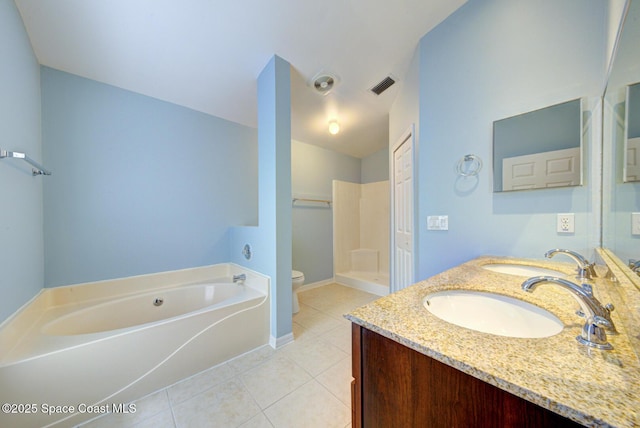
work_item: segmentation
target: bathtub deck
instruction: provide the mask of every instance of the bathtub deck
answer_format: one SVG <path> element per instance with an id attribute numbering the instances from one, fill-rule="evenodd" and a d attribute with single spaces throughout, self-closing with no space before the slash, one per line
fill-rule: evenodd
<path id="1" fill-rule="evenodd" d="M 188 379 L 136 401 L 136 413 L 127 415 L 112 414 L 90 421 L 81 427 L 88 428 L 137 425 L 170 427 L 207 426 L 239 427 L 244 426 L 303 426 L 307 428 L 350 427 L 351 337 L 350 323 L 341 315 L 376 299 L 375 295 L 336 284 L 331 284 L 298 293 L 302 310 L 292 318 L 295 341 L 276 351 L 268 346 L 263 347 L 214 367 Z M 315 403 L 309 407 L 310 399 Z"/>
<path id="2" fill-rule="evenodd" d="M 0 397 L 3 403 L 35 403 L 39 411 L 0 414 L 0 425 L 20 427 L 45 426 L 70 427 L 94 417 L 93 413 L 80 410 L 46 412 L 45 407 L 52 405 L 60 407 L 115 405 L 144 395 L 267 343 L 269 338 L 269 279 L 263 275 L 228 264 L 206 267 L 45 290 L 4 324 L 0 333 Z M 230 277 L 240 272 L 247 275 L 242 284 L 233 284 Z M 154 305 L 154 298 L 163 297 L 163 306 Z M 225 282 L 214 282 L 221 277 Z"/>

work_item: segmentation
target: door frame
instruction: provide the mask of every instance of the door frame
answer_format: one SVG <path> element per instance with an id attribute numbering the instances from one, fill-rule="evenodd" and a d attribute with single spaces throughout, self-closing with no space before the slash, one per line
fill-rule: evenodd
<path id="1" fill-rule="evenodd" d="M 411 155 L 412 171 L 412 181 L 413 185 L 411 194 L 413 211 L 412 216 L 412 257 L 411 282 L 415 282 L 416 260 L 417 260 L 416 253 L 417 249 L 416 240 L 417 225 L 416 218 L 416 178 L 417 180 L 416 161 L 415 125 L 412 124 L 389 149 L 390 192 L 390 274 L 389 278 L 390 294 L 401 289 L 395 282 L 396 263 L 397 265 L 395 246 L 395 202 L 396 198 L 395 193 L 395 167 L 394 154 L 398 148 L 402 146 L 405 142 L 411 144 L 412 156 Z"/>

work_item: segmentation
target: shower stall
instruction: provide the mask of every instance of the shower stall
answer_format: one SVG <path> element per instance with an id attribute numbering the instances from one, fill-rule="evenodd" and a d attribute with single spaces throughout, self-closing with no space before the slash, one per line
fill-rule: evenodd
<path id="1" fill-rule="evenodd" d="M 389 181 L 385 181 L 363 184 L 334 180 L 332 189 L 333 209 L 334 276 L 336 282 L 379 295 L 389 294 L 389 250 L 390 222 Z"/>

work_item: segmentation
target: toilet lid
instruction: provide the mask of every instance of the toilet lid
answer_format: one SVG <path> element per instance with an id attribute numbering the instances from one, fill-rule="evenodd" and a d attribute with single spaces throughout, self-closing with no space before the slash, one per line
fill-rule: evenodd
<path id="1" fill-rule="evenodd" d="M 292 273 L 292 279 L 296 279 L 304 276 L 304 274 L 303 273 L 299 271 L 293 270 Z"/>

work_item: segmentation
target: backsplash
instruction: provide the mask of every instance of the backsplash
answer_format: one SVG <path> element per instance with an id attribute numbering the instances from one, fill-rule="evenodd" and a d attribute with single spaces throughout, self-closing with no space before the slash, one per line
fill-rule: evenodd
<path id="1" fill-rule="evenodd" d="M 609 250 L 600 248 L 597 252 L 605 266 L 608 268 L 607 274 L 607 278 L 599 278 L 596 283 L 602 286 L 610 297 L 612 302 L 616 308 L 614 314 L 620 322 L 621 321 L 635 351 L 636 355 L 640 358 L 640 277 L 634 277 L 630 270 L 625 267 L 623 262 Z"/>

